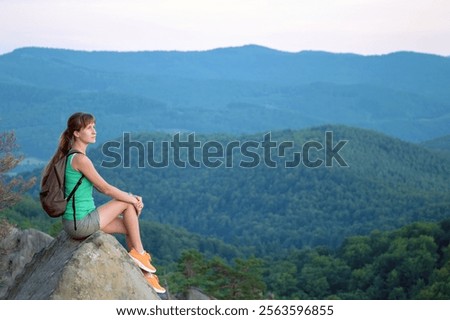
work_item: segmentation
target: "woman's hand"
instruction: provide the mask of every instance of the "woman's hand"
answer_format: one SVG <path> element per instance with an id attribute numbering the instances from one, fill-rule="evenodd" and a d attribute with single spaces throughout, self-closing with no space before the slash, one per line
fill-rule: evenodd
<path id="1" fill-rule="evenodd" d="M 139 217 L 141 213 L 144 206 L 142 199 L 142 197 L 138 196 L 135 195 L 135 197 L 137 201 L 134 205 L 137 212 L 137 214 Z"/>

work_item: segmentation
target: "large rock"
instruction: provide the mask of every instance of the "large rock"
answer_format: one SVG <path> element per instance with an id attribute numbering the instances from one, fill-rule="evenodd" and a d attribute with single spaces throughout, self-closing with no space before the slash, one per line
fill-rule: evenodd
<path id="1" fill-rule="evenodd" d="M 208 295 L 198 288 L 192 287 L 188 289 L 187 292 L 185 299 L 188 300 L 216 300 L 215 298 Z"/>
<path id="2" fill-rule="evenodd" d="M 5 221 L 2 221 L 0 227 L 0 299 L 4 296 L 13 283 L 18 274 L 22 272 L 26 264 L 30 262 L 35 254 L 50 244 L 54 238 L 40 231 L 32 229 L 20 230 Z"/>
<path id="3" fill-rule="evenodd" d="M 37 299 L 88 299 L 92 300 L 109 299 L 113 300 L 136 299 L 159 299 L 158 295 L 147 283 L 141 271 L 135 264 L 121 244 L 112 236 L 98 231 L 82 242 L 70 239 L 64 231 L 44 250 L 37 254 L 21 275 L 17 277 L 14 285 L 6 295 L 6 299 L 18 299 L 22 300 Z"/>

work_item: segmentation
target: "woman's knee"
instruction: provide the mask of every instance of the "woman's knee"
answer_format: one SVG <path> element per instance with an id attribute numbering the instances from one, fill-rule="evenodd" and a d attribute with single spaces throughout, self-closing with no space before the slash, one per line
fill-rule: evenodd
<path id="1" fill-rule="evenodd" d="M 135 214 L 136 216 L 137 212 L 135 206 L 133 204 L 127 203 L 126 209 L 125 209 L 124 213 L 126 213 Z"/>
<path id="2" fill-rule="evenodd" d="M 99 207 L 98 206 L 98 210 L 100 218 L 100 223 L 101 227 L 103 227 L 107 225 L 127 210 L 129 204 L 128 203 L 116 200 L 112 200 Z"/>

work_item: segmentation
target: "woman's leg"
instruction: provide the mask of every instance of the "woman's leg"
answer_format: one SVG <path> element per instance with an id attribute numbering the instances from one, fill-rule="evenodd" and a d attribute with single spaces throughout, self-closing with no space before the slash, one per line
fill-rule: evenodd
<path id="1" fill-rule="evenodd" d="M 136 210 L 132 204 L 116 200 L 112 200 L 107 203 L 99 207 L 98 209 L 100 220 L 100 229 L 107 233 L 118 233 L 125 234 L 127 239 L 126 240 L 130 250 L 133 248 L 139 252 L 143 252 L 144 250 L 141 240 L 140 233 L 138 216 Z M 118 217 L 122 213 L 123 218 Z"/>

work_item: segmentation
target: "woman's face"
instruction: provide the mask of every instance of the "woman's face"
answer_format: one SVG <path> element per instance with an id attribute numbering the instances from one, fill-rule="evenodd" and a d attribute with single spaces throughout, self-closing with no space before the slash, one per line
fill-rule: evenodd
<path id="1" fill-rule="evenodd" d="M 95 122 L 90 123 L 90 124 L 83 128 L 79 131 L 75 131 L 74 134 L 76 138 L 87 144 L 95 143 L 96 141 L 96 135 Z"/>

